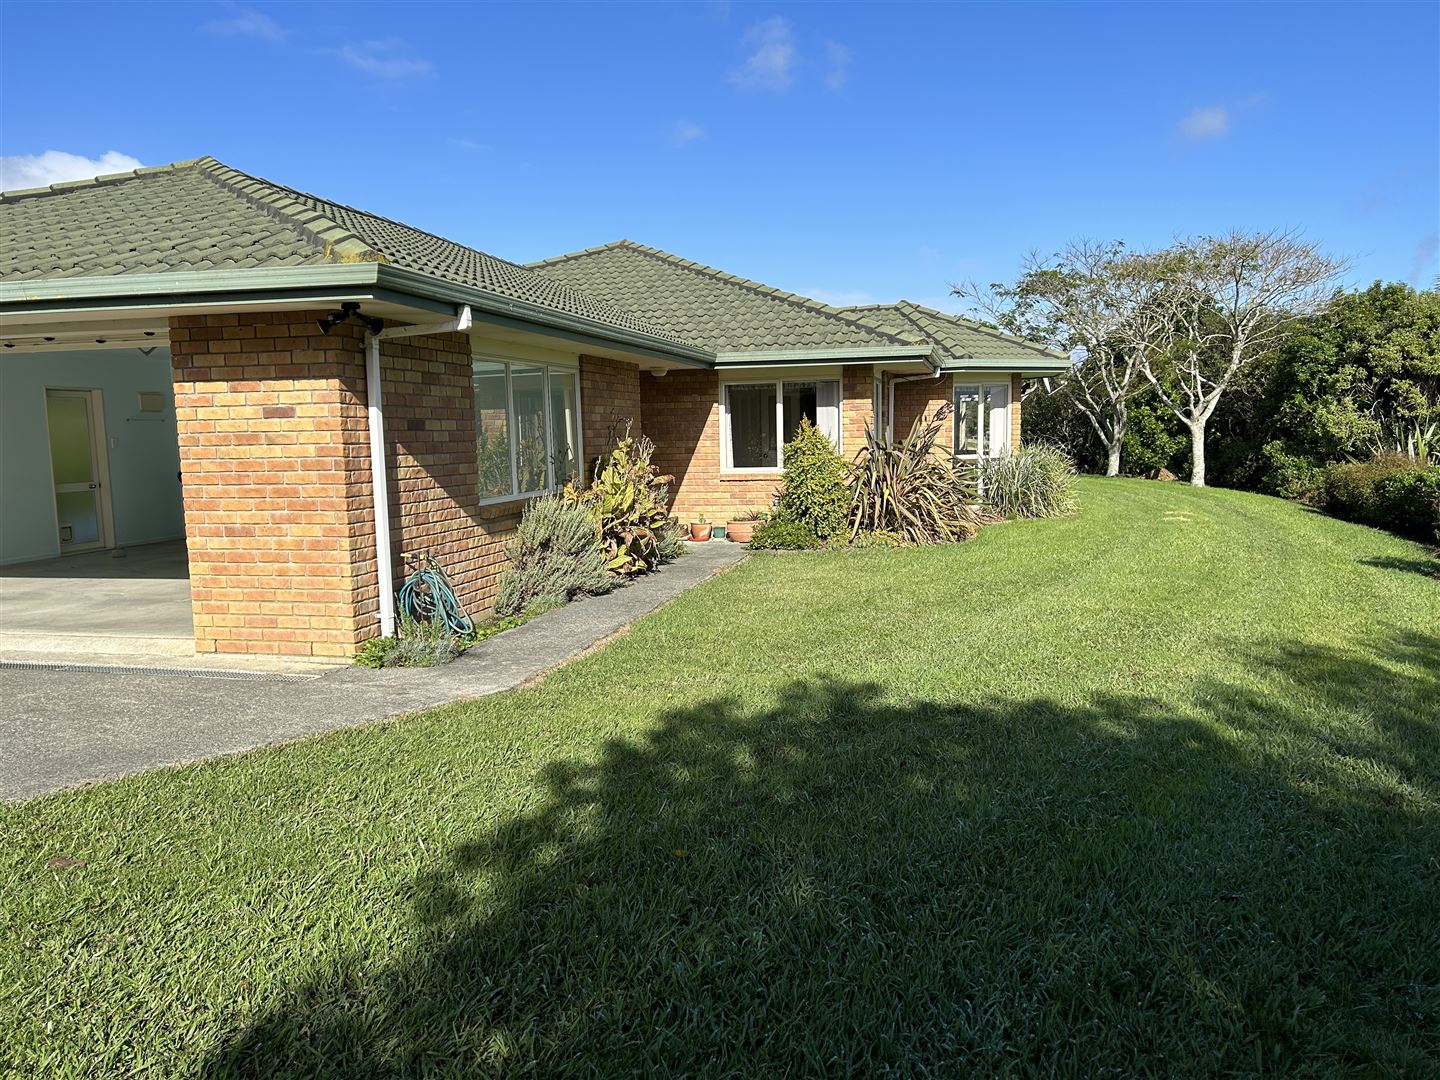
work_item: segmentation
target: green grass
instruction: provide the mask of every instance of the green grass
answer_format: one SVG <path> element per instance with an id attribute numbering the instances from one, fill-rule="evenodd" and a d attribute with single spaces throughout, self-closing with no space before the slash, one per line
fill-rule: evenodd
<path id="1" fill-rule="evenodd" d="M 24 1076 L 617 1073 L 773 1074 L 1435 1074 L 1440 1068 L 1440 590 L 1435 562 L 1421 547 L 1261 496 L 1133 481 L 1084 481 L 1078 518 L 997 526 L 959 547 L 756 557 L 640 622 L 629 635 L 524 691 L 227 760 L 160 772 L 0 810 L 0 1061 Z"/>

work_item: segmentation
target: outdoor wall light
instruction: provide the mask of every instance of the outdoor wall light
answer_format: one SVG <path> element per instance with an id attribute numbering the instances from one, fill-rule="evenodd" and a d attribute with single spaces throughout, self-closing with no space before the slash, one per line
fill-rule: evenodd
<path id="1" fill-rule="evenodd" d="M 360 304 L 356 302 L 342 302 L 340 311 L 330 313 L 317 321 L 317 326 L 323 334 L 328 334 L 336 326 L 352 318 L 352 317 L 364 324 L 371 333 L 379 333 L 384 325 L 383 320 L 365 316 L 360 311 Z"/>

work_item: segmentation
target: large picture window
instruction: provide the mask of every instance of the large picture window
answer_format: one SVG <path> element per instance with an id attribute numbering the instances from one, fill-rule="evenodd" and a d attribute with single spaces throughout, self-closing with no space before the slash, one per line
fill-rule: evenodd
<path id="1" fill-rule="evenodd" d="M 530 496 L 564 485 L 576 477 L 580 456 L 579 437 L 578 373 L 570 369 L 504 361 L 476 360 L 472 365 L 476 417 L 477 463 L 481 499 L 495 499 Z"/>
<path id="2" fill-rule="evenodd" d="M 777 471 L 782 468 L 783 444 L 793 438 L 803 419 L 808 419 L 840 448 L 840 380 L 782 380 L 728 384 L 723 389 L 722 464 L 725 469 L 749 471 Z"/>

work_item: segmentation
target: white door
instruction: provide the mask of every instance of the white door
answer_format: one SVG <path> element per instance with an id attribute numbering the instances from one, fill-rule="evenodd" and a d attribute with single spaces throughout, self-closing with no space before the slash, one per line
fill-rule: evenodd
<path id="1" fill-rule="evenodd" d="M 46 390 L 46 400 L 49 447 L 61 554 L 111 547 L 112 543 L 108 509 L 108 480 L 105 467 L 105 450 L 99 390 Z"/>

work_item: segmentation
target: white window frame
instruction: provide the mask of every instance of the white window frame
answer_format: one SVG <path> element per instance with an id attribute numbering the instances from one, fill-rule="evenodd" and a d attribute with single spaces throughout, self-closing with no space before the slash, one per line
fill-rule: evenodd
<path id="1" fill-rule="evenodd" d="M 952 444 L 957 461 L 976 462 L 983 457 L 996 458 L 1008 455 L 1011 451 L 1011 429 L 1012 387 L 1009 379 L 1002 380 L 961 377 L 957 375 L 952 384 Z M 974 389 L 977 402 L 976 452 L 961 453 L 958 444 L 957 430 L 960 414 L 959 397 L 962 389 Z M 1006 405 L 999 409 L 985 409 L 986 391 L 997 387 L 1005 390 Z M 1003 444 L 997 446 L 992 437 L 991 412 L 1002 413 Z"/>
<path id="2" fill-rule="evenodd" d="M 838 389 L 837 401 L 836 450 L 843 453 L 844 383 L 840 373 L 828 370 L 822 372 L 789 372 L 774 378 L 748 378 L 738 375 L 721 383 L 720 429 L 721 449 L 721 472 L 751 475 L 779 475 L 783 473 L 784 387 L 785 383 L 835 383 Z M 776 414 L 775 418 L 777 465 L 767 467 L 757 466 L 739 467 L 734 465 L 731 429 L 730 391 L 732 387 L 767 386 L 774 386 L 776 393 Z"/>
<path id="3" fill-rule="evenodd" d="M 555 455 L 551 440 L 554 432 L 551 402 L 551 371 L 560 372 L 572 381 L 575 400 L 575 459 L 578 478 L 583 480 L 584 461 L 580 371 L 578 367 L 546 363 L 541 361 L 477 354 L 472 356 L 472 365 L 477 362 L 503 365 L 505 370 L 506 427 L 512 493 L 481 497 L 478 501 L 481 506 L 531 499 L 559 489 L 554 470 Z M 518 440 L 516 436 L 516 416 L 513 385 L 513 366 L 539 369 L 542 375 L 541 387 L 546 461 L 546 487 L 523 492 L 518 491 Z"/>

